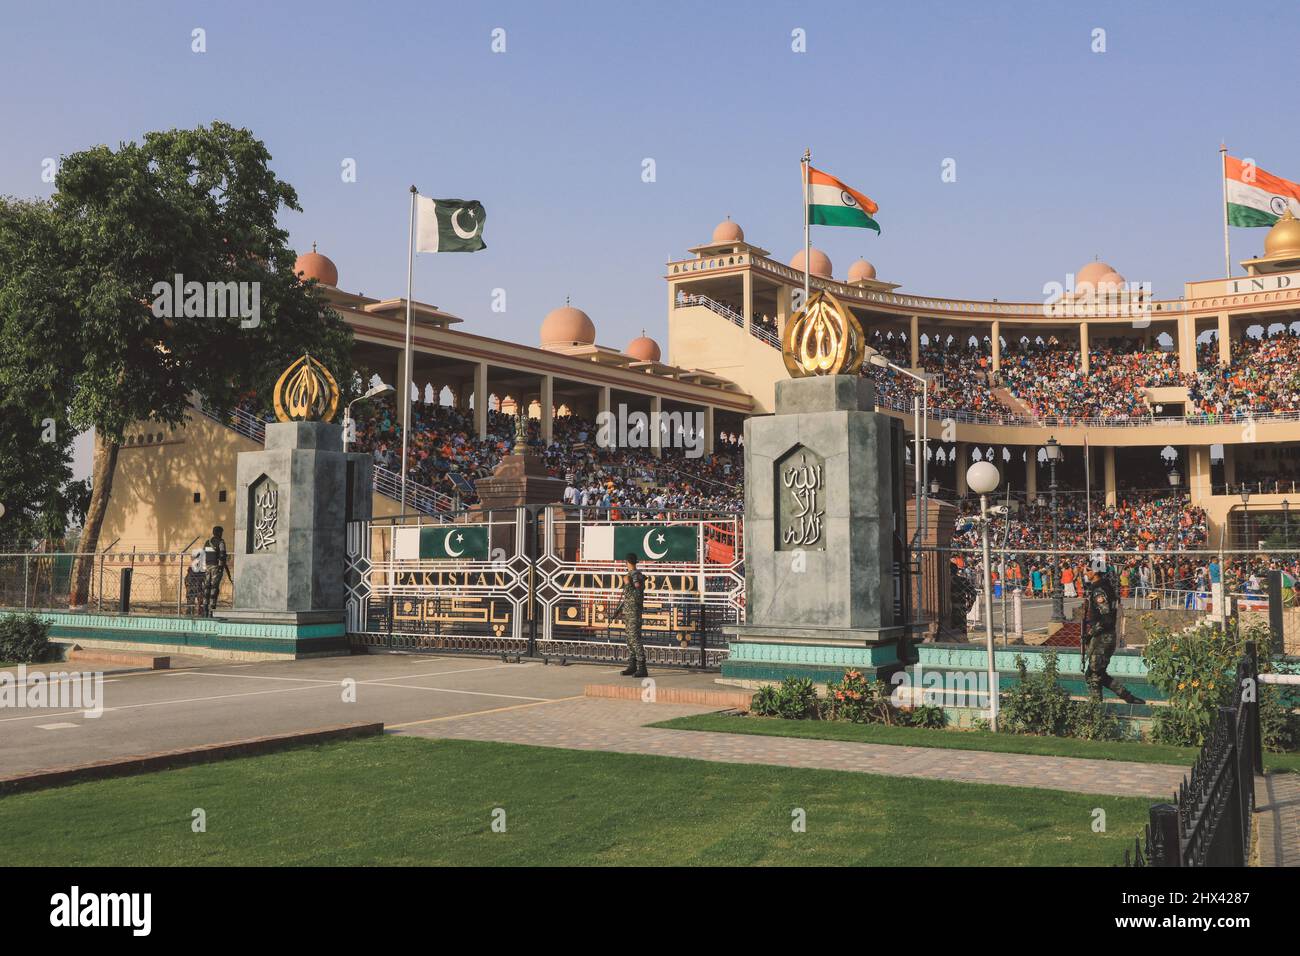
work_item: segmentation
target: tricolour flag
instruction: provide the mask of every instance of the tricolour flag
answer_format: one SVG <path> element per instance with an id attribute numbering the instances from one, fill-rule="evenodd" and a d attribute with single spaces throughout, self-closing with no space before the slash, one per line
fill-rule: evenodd
<path id="1" fill-rule="evenodd" d="M 1293 215 L 1300 217 L 1300 185 L 1273 175 L 1257 167 L 1230 156 L 1225 156 L 1226 216 L 1229 225 L 1245 227 L 1270 226 L 1280 218 L 1289 206 Z"/>
<path id="2" fill-rule="evenodd" d="M 878 205 L 864 194 L 853 189 L 837 179 L 808 165 L 808 192 L 807 207 L 808 223 L 814 225 L 828 225 L 870 228 L 880 234 L 880 226 L 871 216 L 878 211 Z"/>
<path id="3" fill-rule="evenodd" d="M 635 554 L 639 560 L 693 562 L 697 560 L 698 534 L 696 526 L 675 525 L 617 525 L 587 526 L 583 528 L 582 547 L 582 559 L 603 561 L 624 560 L 628 554 Z"/>
<path id="4" fill-rule="evenodd" d="M 416 251 L 429 253 L 452 252 L 472 252 L 486 248 L 482 235 L 486 214 L 482 205 L 478 200 L 436 199 L 417 196 L 417 238 Z"/>
<path id="5" fill-rule="evenodd" d="M 487 528 L 483 526 L 461 525 L 440 525 L 434 526 L 396 528 L 394 536 L 394 559 L 399 560 L 486 560 L 489 555 Z"/>

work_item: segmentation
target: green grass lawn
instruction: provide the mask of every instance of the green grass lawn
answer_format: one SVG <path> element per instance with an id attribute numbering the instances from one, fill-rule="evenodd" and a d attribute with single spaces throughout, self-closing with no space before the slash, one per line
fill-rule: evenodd
<path id="1" fill-rule="evenodd" d="M 378 737 L 0 798 L 0 857 L 9 865 L 1105 865 L 1117 864 L 1146 819 L 1150 800 L 825 771 L 465 741 Z M 191 832 L 192 809 L 206 810 L 207 833 Z M 806 810 L 806 833 L 791 832 L 792 809 Z M 493 809 L 505 809 L 507 832 L 491 831 Z M 1092 832 L 1093 809 L 1107 813 L 1107 833 Z"/>
<path id="2" fill-rule="evenodd" d="M 705 714 L 678 718 L 650 725 L 666 729 L 742 733 L 760 735 L 820 739 L 1007 753 L 1016 753 L 1191 766 L 1200 749 L 1131 741 L 1111 742 L 1002 734 L 985 731 L 965 731 L 823 721 L 788 720 L 763 717 Z M 1269 772 L 1300 772 L 1300 753 L 1277 754 L 1264 752 L 1265 769 Z"/>

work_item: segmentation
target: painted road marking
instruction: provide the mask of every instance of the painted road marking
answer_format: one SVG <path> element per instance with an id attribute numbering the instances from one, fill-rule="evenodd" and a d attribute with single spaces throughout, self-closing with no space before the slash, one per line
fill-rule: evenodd
<path id="1" fill-rule="evenodd" d="M 536 701 L 531 703 L 520 704 L 480 711 L 438 717 L 386 725 L 386 731 L 396 730 L 407 727 L 457 719 L 463 719 L 539 706 L 547 704 L 583 699 L 586 695 L 577 695 L 569 697 Z"/>
<path id="2" fill-rule="evenodd" d="M 56 723 L 37 725 L 38 729 L 49 730 L 54 730 L 71 729 L 78 728 L 79 724 L 67 722 L 59 722 L 61 723 Z"/>

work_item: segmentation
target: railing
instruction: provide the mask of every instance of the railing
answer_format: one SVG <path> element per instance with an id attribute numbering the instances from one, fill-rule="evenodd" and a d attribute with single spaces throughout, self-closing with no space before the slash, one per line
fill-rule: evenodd
<path id="1" fill-rule="evenodd" d="M 204 608 L 203 572 L 190 571 L 191 556 L 185 552 L 132 552 L 62 553 L 36 553 L 18 552 L 0 553 L 0 607 L 29 610 L 68 610 L 80 561 L 92 562 L 87 601 L 79 608 L 131 614 L 160 614 L 182 616 L 200 616 Z M 216 606 L 229 607 L 232 602 L 232 585 L 224 576 Z M 235 554 L 227 556 L 232 576 Z"/>
<path id="2" fill-rule="evenodd" d="M 744 327 L 744 317 L 738 312 L 728 306 L 702 294 L 687 294 L 679 297 L 675 304 L 678 309 L 693 306 L 702 306 L 720 315 L 739 327 Z"/>
<path id="3" fill-rule="evenodd" d="M 1124 865 L 1135 867 L 1180 867 L 1245 866 L 1248 860 L 1255 798 L 1254 775 L 1263 771 L 1257 686 L 1259 677 L 1255 644 L 1248 641 L 1243 659 L 1238 663 L 1232 706 L 1220 707 L 1214 725 L 1191 770 L 1190 780 L 1185 778 L 1171 804 L 1156 804 L 1149 809 L 1150 819 L 1141 837 L 1135 839 L 1132 857 L 1126 849 Z M 1246 687 L 1256 692 L 1248 694 L 1242 692 Z"/>

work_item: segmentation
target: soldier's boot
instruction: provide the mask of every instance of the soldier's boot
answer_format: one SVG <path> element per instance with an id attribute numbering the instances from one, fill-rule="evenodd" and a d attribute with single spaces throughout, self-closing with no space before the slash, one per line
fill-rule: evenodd
<path id="1" fill-rule="evenodd" d="M 648 676 L 646 664 L 644 657 L 637 659 L 637 667 L 635 672 L 632 676 L 639 678 L 644 678 Z"/>
<path id="2" fill-rule="evenodd" d="M 1117 688 L 1113 688 L 1118 696 L 1127 703 L 1132 704 L 1144 704 L 1147 702 L 1143 699 L 1138 697 L 1121 684 Z"/>
<path id="3" fill-rule="evenodd" d="M 629 660 L 626 667 L 620 672 L 620 676 L 632 676 L 635 674 L 637 667 L 636 657 L 629 650 Z"/>

